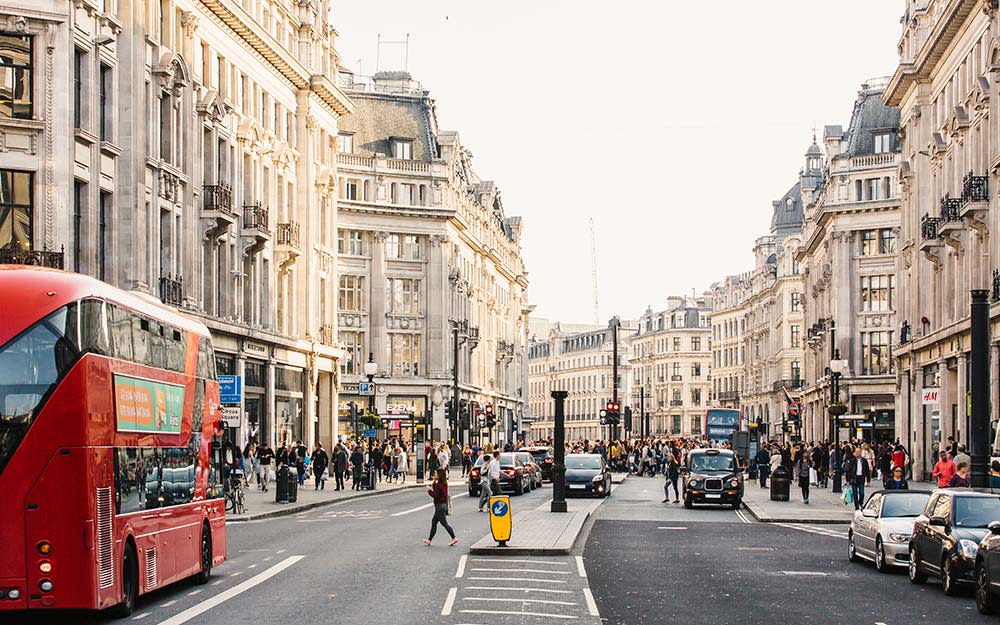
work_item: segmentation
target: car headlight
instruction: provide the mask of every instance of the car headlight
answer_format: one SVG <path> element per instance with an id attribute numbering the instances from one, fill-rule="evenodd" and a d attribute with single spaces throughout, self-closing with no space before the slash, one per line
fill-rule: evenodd
<path id="1" fill-rule="evenodd" d="M 701 486 L 701 482 L 703 482 L 699 479 L 691 479 L 689 482 L 689 486 L 692 488 L 700 488 Z"/>
<path id="2" fill-rule="evenodd" d="M 978 544 L 972 540 L 964 539 L 960 539 L 958 545 L 958 549 L 961 555 L 970 559 L 975 559 L 978 551 Z"/>
<path id="3" fill-rule="evenodd" d="M 888 539 L 892 542 L 901 543 L 905 543 L 909 541 L 911 537 L 911 534 L 899 533 L 888 533 Z"/>
<path id="4" fill-rule="evenodd" d="M 601 475 L 597 475 L 592 478 L 593 483 L 594 482 L 598 482 L 603 481 L 603 476 Z"/>
<path id="5" fill-rule="evenodd" d="M 739 486 L 739 480 L 735 478 L 731 478 L 727 483 L 727 487 L 730 488 L 735 488 Z"/>

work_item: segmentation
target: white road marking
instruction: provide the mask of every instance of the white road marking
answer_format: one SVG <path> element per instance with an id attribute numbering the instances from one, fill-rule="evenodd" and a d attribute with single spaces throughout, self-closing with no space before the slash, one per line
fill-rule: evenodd
<path id="1" fill-rule="evenodd" d="M 565 580 L 538 579 L 536 578 L 522 578 L 518 577 L 510 578 L 496 578 L 491 576 L 489 577 L 473 577 L 467 578 L 473 580 L 481 580 L 488 581 L 486 580 L 499 581 L 522 581 L 527 582 L 550 583 L 561 583 L 566 584 Z"/>
<path id="2" fill-rule="evenodd" d="M 401 516 L 412 513 L 432 507 L 434 505 L 433 502 L 426 504 L 407 510 L 391 514 L 390 516 L 395 517 Z"/>
<path id="3" fill-rule="evenodd" d="M 566 566 L 566 563 L 562 562 L 554 562 L 541 560 L 521 559 L 513 559 L 502 557 L 497 557 L 493 558 L 471 558 L 472 561 L 495 562 L 510 562 L 517 563 L 540 564 L 558 566 Z"/>
<path id="4" fill-rule="evenodd" d="M 160 605 L 161 608 L 166 608 L 171 606 L 177 603 L 179 601 L 175 599 L 176 600 L 172 600 Z"/>
<path id="5" fill-rule="evenodd" d="M 238 572 L 231 573 L 230 576 L 233 577 L 237 576 L 242 575 L 242 572 L 236 571 Z"/>
<path id="6" fill-rule="evenodd" d="M 599 612 L 595 600 L 591 591 L 589 588 L 584 588 L 583 591 L 586 601 L 590 615 L 595 616 L 599 616 Z"/>
<path id="7" fill-rule="evenodd" d="M 554 594 L 570 594 L 574 591 L 553 589 L 539 589 L 533 588 L 511 587 L 481 586 L 465 586 L 464 590 L 485 590 L 490 591 L 501 590 L 508 590 L 528 593 L 532 592 L 536 592 Z"/>
<path id="8" fill-rule="evenodd" d="M 580 577 L 587 577 L 586 571 L 584 566 L 583 557 L 581 556 L 577 556 L 575 557 L 578 573 Z"/>
<path id="9" fill-rule="evenodd" d="M 272 560 L 273 558 L 273 556 L 269 556 L 264 558 L 261 560 L 265 562 Z"/>
<path id="10" fill-rule="evenodd" d="M 748 524 L 752 523 L 752 522 L 742 511 L 736 510 L 736 514 L 740 519 L 743 523 Z"/>
<path id="11" fill-rule="evenodd" d="M 143 612 L 133 617 L 132 620 L 138 620 L 143 619 L 147 617 L 152 613 L 148 612 Z"/>
<path id="12" fill-rule="evenodd" d="M 824 572 L 812 571 L 783 571 L 782 574 L 789 576 L 828 576 L 828 573 Z"/>
<path id="13" fill-rule="evenodd" d="M 658 529 L 661 530 L 685 530 L 688 528 L 684 526 L 659 526 Z"/>
<path id="14" fill-rule="evenodd" d="M 277 556 L 278 555 L 279 555 L 287 551 L 285 550 L 287 549 L 281 549 L 275 552 Z"/>
<path id="15" fill-rule="evenodd" d="M 534 616 L 559 619 L 578 619 L 579 617 L 571 615 L 566 615 L 536 612 L 516 611 L 492 610 L 471 610 L 463 609 L 459 611 L 463 613 L 484 614 L 501 614 L 523 616 Z"/>
<path id="16" fill-rule="evenodd" d="M 546 569 L 511 569 L 489 568 L 472 568 L 471 571 L 507 573 L 543 573 L 555 575 L 569 575 L 570 573 L 566 571 L 554 571 Z"/>
<path id="17" fill-rule="evenodd" d="M 550 600 L 515 598 L 499 598 L 477 597 L 465 597 L 461 600 L 470 601 L 478 601 L 509 602 L 532 603 L 573 606 L 578 605 L 578 603 L 574 602 Z"/>
<path id="18" fill-rule="evenodd" d="M 255 567 L 259 566 L 256 564 L 252 564 L 247 567 L 249 569 L 257 568 Z"/>
<path id="19" fill-rule="evenodd" d="M 211 583 L 212 586 L 216 586 L 222 584 L 223 580 L 217 580 Z"/>
<path id="20" fill-rule="evenodd" d="M 800 531 L 833 538 L 847 539 L 847 534 L 842 532 L 837 532 L 832 530 L 816 528 L 803 525 L 781 523 L 777 523 L 779 526 Z"/>
<path id="21" fill-rule="evenodd" d="M 464 574 L 468 556 L 463 554 L 460 558 L 455 576 L 457 578 L 461 578 Z"/>
<path id="22" fill-rule="evenodd" d="M 457 592 L 457 588 L 450 588 L 443 607 L 441 613 L 442 616 L 447 616 L 451 614 Z"/>
<path id="23" fill-rule="evenodd" d="M 208 598 L 201 602 L 164 621 L 160 622 L 159 625 L 181 625 L 234 597 L 266 581 L 306 557 L 302 555 L 291 556 L 249 579 L 221 593 Z"/>
<path id="24" fill-rule="evenodd" d="M 203 589 L 197 589 L 187 593 L 187 596 L 194 596 L 201 593 Z"/>

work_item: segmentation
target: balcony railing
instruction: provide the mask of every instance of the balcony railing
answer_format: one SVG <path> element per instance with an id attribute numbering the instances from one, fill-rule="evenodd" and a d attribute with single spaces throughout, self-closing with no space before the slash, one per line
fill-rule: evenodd
<path id="1" fill-rule="evenodd" d="M 159 279 L 159 290 L 160 300 L 166 304 L 175 305 L 181 305 L 183 301 L 183 278 L 180 276 L 173 276 L 169 274 Z"/>
<path id="2" fill-rule="evenodd" d="M 263 233 L 269 233 L 269 222 L 268 209 L 262 206 L 260 202 L 255 203 L 257 204 L 244 205 L 243 210 L 243 229 L 257 230 Z"/>
<path id="3" fill-rule="evenodd" d="M 287 245 L 296 248 L 300 248 L 300 224 L 294 221 L 283 223 L 278 223 L 276 229 L 276 243 L 279 245 Z"/>
<path id="4" fill-rule="evenodd" d="M 773 387 L 773 391 L 779 391 L 783 388 L 788 390 L 799 389 L 803 386 L 803 381 L 800 379 L 785 379 L 774 382 Z"/>
<path id="5" fill-rule="evenodd" d="M 720 401 L 730 401 L 737 400 L 739 396 L 739 391 L 721 391 L 716 395 Z"/>
<path id="6" fill-rule="evenodd" d="M 214 185 L 206 185 L 203 187 L 204 193 L 203 205 L 205 211 L 220 211 L 228 213 L 233 213 L 232 202 L 232 190 L 230 186 L 224 183 Z"/>
<path id="7" fill-rule="evenodd" d="M 963 187 L 962 200 L 967 203 L 972 202 L 983 202 L 988 201 L 989 197 L 988 192 L 988 176 L 975 176 L 971 170 L 963 179 Z"/>
<path id="8" fill-rule="evenodd" d="M 942 220 L 940 217 L 933 217 L 925 213 L 921 220 L 921 236 L 923 240 L 935 240 L 941 238 L 938 231 Z"/>
<path id="9" fill-rule="evenodd" d="M 679 400 L 673 399 L 669 401 L 670 405 L 670 406 L 674 407 L 675 406 L 683 406 L 683 400 Z"/>
<path id="10" fill-rule="evenodd" d="M 671 381 L 680 381 L 682 380 L 682 376 L 680 375 L 671 375 Z"/>
<path id="11" fill-rule="evenodd" d="M 953 222 L 962 221 L 959 211 L 964 203 L 961 198 L 951 198 L 949 193 L 940 200 L 940 218 L 941 222 Z"/>
<path id="12" fill-rule="evenodd" d="M 11 264 L 37 266 L 60 269 L 64 267 L 64 251 L 25 250 L 14 241 L 10 244 L 0 248 L 0 264 Z"/>

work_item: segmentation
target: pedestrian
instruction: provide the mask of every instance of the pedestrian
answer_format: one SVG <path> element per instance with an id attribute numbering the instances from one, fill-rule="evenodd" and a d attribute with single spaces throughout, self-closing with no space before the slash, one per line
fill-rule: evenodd
<path id="1" fill-rule="evenodd" d="M 948 484 L 949 488 L 967 488 L 971 487 L 971 479 L 968 474 L 969 464 L 963 461 L 956 464 L 956 471 L 951 477 Z"/>
<path id="2" fill-rule="evenodd" d="M 450 452 L 446 444 L 442 443 L 439 447 L 437 456 L 439 465 L 439 467 L 444 469 L 450 476 Z"/>
<path id="3" fill-rule="evenodd" d="M 990 477 L 990 486 L 995 489 L 1000 487 L 1000 460 L 994 460 L 991 462 Z"/>
<path id="4" fill-rule="evenodd" d="M 897 466 L 892 469 L 891 474 L 884 483 L 884 488 L 888 490 L 908 490 L 908 483 L 904 476 L 904 470 L 902 466 Z"/>
<path id="5" fill-rule="evenodd" d="M 471 468 L 472 460 L 472 450 L 467 444 L 462 451 L 462 477 L 464 478 L 469 472 Z"/>
<path id="6" fill-rule="evenodd" d="M 298 482 L 300 487 L 304 485 L 304 481 L 306 476 L 306 458 L 308 454 L 308 448 L 303 444 L 301 440 L 297 440 L 295 445 L 290 452 L 290 463 L 294 464 L 297 472 Z M 294 455 L 294 462 L 291 462 L 292 455 Z"/>
<path id="7" fill-rule="evenodd" d="M 248 485 L 250 480 L 259 480 L 259 463 L 257 455 L 257 447 L 255 441 L 250 440 L 244 449 L 242 453 L 245 473 L 248 477 Z"/>
<path id="8" fill-rule="evenodd" d="M 362 474 L 366 460 L 365 457 L 366 456 L 361 445 L 356 445 L 352 454 L 351 453 L 350 461 L 352 468 L 352 490 L 361 490 L 361 480 Z"/>
<path id="9" fill-rule="evenodd" d="M 348 454 L 342 442 L 338 442 L 334 449 L 332 462 L 335 481 L 335 491 L 344 490 L 345 486 L 344 481 L 344 476 L 347 470 L 348 460 Z"/>
<path id="10" fill-rule="evenodd" d="M 427 492 L 432 498 L 434 506 L 434 513 L 428 538 L 423 541 L 425 545 L 430 546 L 436 533 L 438 524 L 441 524 L 452 538 L 448 546 L 456 546 L 458 540 L 453 529 L 448 523 L 447 518 L 449 507 L 449 499 L 447 479 L 447 471 L 441 467 L 436 473 L 431 487 Z"/>
<path id="11" fill-rule="evenodd" d="M 501 495 L 500 476 L 501 470 L 500 457 L 500 453 L 498 450 L 494 450 L 487 477 L 489 480 L 491 495 Z"/>
<path id="12" fill-rule="evenodd" d="M 480 471 L 480 494 L 478 504 L 478 512 L 484 512 L 484 506 L 489 500 L 492 494 L 489 476 L 490 471 L 490 467 L 492 463 L 492 456 L 484 455 Z"/>
<path id="13" fill-rule="evenodd" d="M 265 441 L 260 447 L 257 452 L 257 456 L 259 467 L 258 487 L 264 492 L 268 491 L 268 484 L 271 478 L 271 465 L 275 457 L 275 453 Z"/>
<path id="14" fill-rule="evenodd" d="M 374 445 L 369 454 L 369 459 L 373 472 L 372 478 L 374 479 L 376 473 L 380 483 L 382 481 L 381 466 L 383 458 L 383 453 L 381 447 L 377 445 Z"/>
<path id="15" fill-rule="evenodd" d="M 957 465 L 963 462 L 971 466 L 971 457 L 967 454 L 965 445 L 959 445 L 958 449 L 958 453 L 954 457 L 954 461 Z"/>
<path id="16" fill-rule="evenodd" d="M 956 464 L 951 460 L 947 451 L 940 451 L 940 459 L 934 466 L 931 475 L 937 479 L 938 488 L 943 488 L 948 487 L 952 476 L 956 473 Z"/>
<path id="17" fill-rule="evenodd" d="M 672 451 L 668 448 L 665 452 L 664 459 L 664 473 L 665 477 L 664 490 L 664 498 L 663 503 L 669 502 L 669 488 L 672 486 L 674 493 L 674 503 L 679 503 L 678 479 L 679 475 L 679 465 L 676 457 Z"/>
<path id="18" fill-rule="evenodd" d="M 809 503 L 809 491 L 812 466 L 810 454 L 809 450 L 803 450 L 798 460 L 793 467 L 793 474 L 797 479 L 802 493 L 804 505 Z"/>
<path id="19" fill-rule="evenodd" d="M 865 492 L 865 485 L 871 481 L 871 469 L 862 454 L 862 449 L 858 446 L 854 451 L 853 456 L 847 462 L 844 468 L 845 474 L 851 485 L 853 501 L 856 510 L 861 509 L 863 503 Z"/>
<path id="20" fill-rule="evenodd" d="M 399 453 L 396 464 L 396 475 L 401 477 L 401 482 L 405 484 L 408 467 L 408 456 L 406 451 L 403 447 L 396 446 Z"/>
<path id="21" fill-rule="evenodd" d="M 762 445 L 755 457 L 755 461 L 757 465 L 757 469 L 759 477 L 760 488 L 766 488 L 767 484 L 767 479 L 769 475 L 770 465 L 770 456 L 766 447 Z"/>
<path id="22" fill-rule="evenodd" d="M 327 472 L 327 468 L 329 464 L 329 456 L 323 447 L 322 443 L 317 443 L 316 447 L 312 455 L 312 462 L 311 464 L 315 481 L 315 486 L 314 490 L 321 490 L 325 489 L 325 483 L 328 477 Z"/>

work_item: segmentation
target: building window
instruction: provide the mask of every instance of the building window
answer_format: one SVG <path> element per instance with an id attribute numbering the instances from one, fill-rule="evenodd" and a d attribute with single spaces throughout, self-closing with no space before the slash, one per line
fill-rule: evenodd
<path id="1" fill-rule="evenodd" d="M 701 416 L 691 416 L 691 434 L 696 435 L 701 433 Z"/>
<path id="2" fill-rule="evenodd" d="M 412 147 L 412 141 L 408 140 L 394 139 L 392 142 L 393 158 L 399 159 L 412 160 L 413 156 Z"/>
<path id="3" fill-rule="evenodd" d="M 391 234 L 386 237 L 385 242 L 385 251 L 387 258 L 395 259 L 400 257 L 401 245 L 400 235 Z"/>
<path id="4" fill-rule="evenodd" d="M 879 229 L 879 254 L 894 254 L 896 251 L 896 233 L 890 228 Z"/>
<path id="5" fill-rule="evenodd" d="M 672 364 L 672 375 L 671 379 L 674 381 L 682 380 L 681 369 L 681 364 L 677 362 Z"/>
<path id="6" fill-rule="evenodd" d="M 693 363 L 691 366 L 691 376 L 696 379 L 701 377 L 701 363 Z"/>
<path id="7" fill-rule="evenodd" d="M 345 187 L 345 199 L 355 201 L 359 199 L 360 180 L 356 179 L 347 179 Z"/>
<path id="8" fill-rule="evenodd" d="M 693 389 L 691 392 L 691 397 L 692 405 L 697 406 L 701 406 L 701 389 Z"/>
<path id="9" fill-rule="evenodd" d="M 110 110 L 111 104 L 109 95 L 112 90 L 112 71 L 110 67 L 102 63 L 100 66 L 99 87 L 99 106 L 100 118 L 99 137 L 101 141 L 111 141 L 112 127 L 113 111 Z"/>
<path id="10" fill-rule="evenodd" d="M 345 154 L 353 154 L 354 150 L 354 137 L 352 133 L 339 133 L 337 139 L 337 152 Z"/>
<path id="11" fill-rule="evenodd" d="M 701 351 L 701 337 L 691 337 L 691 351 Z"/>
<path id="12" fill-rule="evenodd" d="M 19 119 L 31 119 L 33 115 L 33 70 L 32 66 L 33 50 L 33 40 L 31 36 L 0 33 L 0 117 Z"/>
<path id="13" fill-rule="evenodd" d="M 73 270 L 79 274 L 81 267 L 82 237 L 82 225 L 83 205 L 85 200 L 86 188 L 86 184 L 74 179 L 73 232 Z"/>
<path id="14" fill-rule="evenodd" d="M 798 261 L 793 259 L 792 262 L 792 275 L 799 275 L 800 273 L 800 264 Z"/>
<path id="15" fill-rule="evenodd" d="M 865 230 L 861 232 L 861 255 L 865 256 L 878 255 L 878 231 L 874 230 Z"/>
<path id="16" fill-rule="evenodd" d="M 671 433 L 676 435 L 681 433 L 681 415 L 671 415 Z"/>
<path id="17" fill-rule="evenodd" d="M 391 333 L 388 335 L 386 361 L 390 364 L 390 376 L 414 376 L 419 375 L 419 365 L 421 354 L 421 346 L 420 335 L 414 334 Z"/>
<path id="18" fill-rule="evenodd" d="M 339 255 L 364 256 L 364 239 L 362 231 L 346 230 L 338 230 L 337 250 Z"/>
<path id="19" fill-rule="evenodd" d="M 862 311 L 889 311 L 894 310 L 895 298 L 895 275 L 884 275 L 882 276 L 861 276 L 860 281 Z"/>
<path id="20" fill-rule="evenodd" d="M 866 199 L 871 200 L 876 200 L 880 199 L 880 178 L 866 179 Z"/>
<path id="21" fill-rule="evenodd" d="M 801 380 L 801 362 L 797 360 L 796 361 L 792 361 L 790 366 L 791 370 L 791 379 L 796 381 Z"/>
<path id="22" fill-rule="evenodd" d="M 0 247 L 15 247 L 29 251 L 32 247 L 33 191 L 33 173 L 9 170 L 0 170 Z"/>
<path id="23" fill-rule="evenodd" d="M 791 312 L 797 312 L 802 310 L 802 294 L 797 292 L 791 294 Z"/>
<path id="24" fill-rule="evenodd" d="M 421 249 L 419 239 L 417 235 L 404 235 L 402 239 L 401 258 L 411 260 L 419 260 L 421 257 Z"/>
<path id="25" fill-rule="evenodd" d="M 107 230 L 108 216 L 113 212 L 113 196 L 110 192 L 104 191 L 100 191 L 100 197 L 98 221 L 97 246 L 97 277 L 101 280 L 106 280 L 107 238 Z"/>
<path id="26" fill-rule="evenodd" d="M 874 134 L 874 151 L 876 154 L 892 152 L 892 137 L 891 133 Z"/>
<path id="27" fill-rule="evenodd" d="M 799 325 L 790 325 L 791 339 L 791 348 L 797 348 L 801 346 L 801 331 Z"/>
<path id="28" fill-rule="evenodd" d="M 681 341 L 680 337 L 673 337 L 672 345 L 673 347 L 673 351 L 680 351 L 681 349 Z"/>
<path id="29" fill-rule="evenodd" d="M 74 49 L 74 128 L 78 129 L 82 128 L 84 98 L 83 97 L 83 82 L 84 60 L 84 53 L 78 49 Z"/>
<path id="30" fill-rule="evenodd" d="M 887 375 L 893 372 L 890 347 L 893 332 L 882 331 L 861 333 L 862 355 L 862 375 Z"/>
<path id="31" fill-rule="evenodd" d="M 345 374 L 360 375 L 363 373 L 363 363 L 365 362 L 364 333 L 355 331 L 341 331 L 339 334 L 339 340 L 345 347 L 344 355 L 341 361 L 341 372 Z"/>
<path id="32" fill-rule="evenodd" d="M 419 279 L 399 278 L 387 278 L 387 312 L 394 314 L 416 315 L 421 313 L 420 298 L 420 289 L 421 285 Z"/>
<path id="33" fill-rule="evenodd" d="M 365 310 L 365 297 L 364 284 L 365 280 L 364 276 L 350 275 L 341 275 L 339 279 L 338 308 L 343 311 L 361 311 Z"/>

